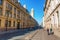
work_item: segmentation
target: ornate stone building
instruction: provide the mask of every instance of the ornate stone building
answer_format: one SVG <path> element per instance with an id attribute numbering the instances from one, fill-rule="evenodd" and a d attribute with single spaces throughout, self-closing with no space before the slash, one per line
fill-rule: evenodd
<path id="1" fill-rule="evenodd" d="M 34 19 L 30 16 L 28 11 L 26 10 L 28 9 L 26 9 L 22 6 L 21 5 L 18 1 L 19 0 L 0 0 L 0 31 L 10 30 L 23 28 L 30 28 L 32 26 L 33 27 L 37 24 L 35 20 L 36 19 Z M 31 19 L 32 19 L 32 20 L 31 21 Z M 31 26 L 31 24 L 32 24 L 32 25 Z"/>
<path id="2" fill-rule="evenodd" d="M 60 0 L 46 0 L 44 11 L 44 18 L 45 28 L 47 29 L 48 28 L 52 28 L 55 33 L 56 30 L 58 34 L 59 31 L 60 29 Z"/>

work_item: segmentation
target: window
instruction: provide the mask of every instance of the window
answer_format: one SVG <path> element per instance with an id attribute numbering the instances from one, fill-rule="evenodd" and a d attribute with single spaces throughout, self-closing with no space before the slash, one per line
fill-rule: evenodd
<path id="1" fill-rule="evenodd" d="M 20 19 L 20 11 L 17 11 L 17 18 Z"/>
<path id="2" fill-rule="evenodd" d="M 59 19 L 59 13 L 58 15 L 59 12 L 57 10 L 57 15 Z"/>
<path id="3" fill-rule="evenodd" d="M 59 12 L 57 10 L 56 14 L 57 12 L 58 21 L 59 19 Z"/>
<path id="4" fill-rule="evenodd" d="M 12 19 L 12 13 L 10 11 L 6 11 L 5 16 L 7 17 L 11 17 Z"/>
<path id="5" fill-rule="evenodd" d="M 56 14 L 57 12 L 58 23 L 58 27 L 59 25 L 59 20 L 60 22 L 59 17 L 59 12 L 57 10 Z"/>
<path id="6" fill-rule="evenodd" d="M 16 14 L 14 12 L 14 18 L 16 18 Z"/>
<path id="7" fill-rule="evenodd" d="M 9 21 L 9 27 L 11 27 L 11 21 Z"/>
<path id="8" fill-rule="evenodd" d="M 0 7 L 0 17 L 2 14 L 2 9 Z"/>
<path id="9" fill-rule="evenodd" d="M 15 27 L 15 20 L 13 23 L 13 27 Z"/>
<path id="10" fill-rule="evenodd" d="M 18 11 L 18 15 L 20 15 L 20 11 Z"/>
<path id="11" fill-rule="evenodd" d="M 16 8 L 14 8 L 14 18 L 16 18 Z"/>
<path id="12" fill-rule="evenodd" d="M 14 8 L 14 13 L 16 13 L 16 8 Z"/>
<path id="13" fill-rule="evenodd" d="M 2 5 L 3 1 L 4 0 L 0 0 L 0 5 Z"/>
<path id="14" fill-rule="evenodd" d="M 0 21 L 0 27 L 1 25 L 1 19 Z"/>
<path id="15" fill-rule="evenodd" d="M 8 20 L 5 20 L 5 27 L 8 27 Z"/>
<path id="16" fill-rule="evenodd" d="M 30 19 L 33 17 L 29 16 Z"/>
<path id="17" fill-rule="evenodd" d="M 7 9 L 12 10 L 12 6 L 11 5 L 7 3 L 6 8 L 9 8 Z"/>
<path id="18" fill-rule="evenodd" d="M 10 17 L 12 18 L 12 13 L 10 13 L 9 16 Z"/>
<path id="19" fill-rule="evenodd" d="M 8 11 L 6 11 L 5 16 L 8 17 L 9 17 L 10 12 Z"/>

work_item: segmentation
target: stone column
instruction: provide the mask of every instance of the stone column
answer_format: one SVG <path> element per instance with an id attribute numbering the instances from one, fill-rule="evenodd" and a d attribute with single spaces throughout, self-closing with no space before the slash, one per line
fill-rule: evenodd
<path id="1" fill-rule="evenodd" d="M 5 14 L 6 10 L 5 12 L 6 8 L 6 0 L 3 0 L 3 12 L 2 13 L 5 18 Z M 5 19 L 2 19 L 1 25 L 2 24 L 4 24 L 0 26 L 5 27 Z"/>
<path id="2" fill-rule="evenodd" d="M 12 7 L 12 20 L 14 17 L 14 7 Z M 13 28 L 13 24 L 14 20 L 11 21 L 11 25 Z"/>
<path id="3" fill-rule="evenodd" d="M 3 3 L 3 16 L 5 16 L 5 11 L 6 13 L 5 9 L 6 11 L 6 0 L 4 0 Z"/>

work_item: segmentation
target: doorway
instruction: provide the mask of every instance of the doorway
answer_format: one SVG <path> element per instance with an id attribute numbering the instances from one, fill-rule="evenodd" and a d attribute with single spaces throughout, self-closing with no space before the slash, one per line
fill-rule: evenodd
<path id="1" fill-rule="evenodd" d="M 17 29 L 20 29 L 20 22 L 18 22 L 17 25 Z"/>

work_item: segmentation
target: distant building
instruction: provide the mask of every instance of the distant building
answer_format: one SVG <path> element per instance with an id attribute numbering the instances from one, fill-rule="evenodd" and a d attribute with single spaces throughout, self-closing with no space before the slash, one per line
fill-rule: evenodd
<path id="1" fill-rule="evenodd" d="M 43 18 L 43 27 L 45 27 L 44 20 L 44 15 Z"/>
<path id="2" fill-rule="evenodd" d="M 23 6 L 26 10 L 26 5 L 24 5 Z"/>
<path id="3" fill-rule="evenodd" d="M 40 26 L 44 28 L 45 27 L 44 20 L 44 15 L 41 23 Z"/>
<path id="4" fill-rule="evenodd" d="M 34 19 L 34 9 L 32 7 L 30 14 Z"/>

